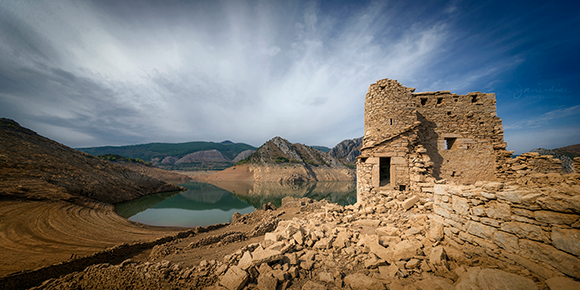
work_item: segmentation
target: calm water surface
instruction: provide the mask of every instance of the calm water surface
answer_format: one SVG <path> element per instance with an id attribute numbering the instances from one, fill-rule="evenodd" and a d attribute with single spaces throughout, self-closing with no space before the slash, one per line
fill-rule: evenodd
<path id="1" fill-rule="evenodd" d="M 133 221 L 150 225 L 187 227 L 204 226 L 231 221 L 232 215 L 236 212 L 244 214 L 253 212 L 255 208 L 261 208 L 264 203 L 272 202 L 277 206 L 281 206 L 281 199 L 286 196 L 307 197 L 318 200 L 324 199 L 343 205 L 356 203 L 356 182 L 318 182 L 294 184 L 288 184 L 248 182 L 221 182 L 213 184 L 195 182 L 191 182 L 180 185 L 188 189 L 183 192 L 172 192 L 146 196 L 136 200 L 115 204 L 115 210 L 119 215 Z"/>

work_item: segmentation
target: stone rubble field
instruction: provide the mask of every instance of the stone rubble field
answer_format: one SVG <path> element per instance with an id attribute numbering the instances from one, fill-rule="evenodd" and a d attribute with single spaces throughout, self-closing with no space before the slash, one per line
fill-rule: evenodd
<path id="1" fill-rule="evenodd" d="M 401 289 L 409 290 L 446 289 L 468 290 L 507 289 L 580 289 L 580 282 L 555 271 L 549 275 L 550 279 L 544 279 L 506 257 L 466 243 L 462 245 L 445 238 L 443 225 L 435 220 L 432 212 L 433 200 L 395 191 L 377 195 L 355 205 L 341 206 L 324 201 L 318 202 L 307 199 L 284 198 L 281 208 L 268 215 L 264 215 L 264 220 L 254 229 L 253 234 L 230 232 L 187 245 L 189 250 L 206 245 L 218 247 L 229 242 L 233 243 L 258 235 L 258 242 L 248 244 L 219 260 L 203 260 L 192 268 L 167 260 L 155 262 L 141 262 L 129 259 L 118 265 L 102 264 L 91 266 L 82 271 L 46 281 L 36 289 L 232 289 Z M 181 250 L 171 245 L 160 245 L 149 254 L 159 259 Z M 287 220 L 279 219 L 282 210 L 290 209 L 308 213 L 302 216 Z M 244 216 L 234 216 L 234 224 L 244 221 Z"/>

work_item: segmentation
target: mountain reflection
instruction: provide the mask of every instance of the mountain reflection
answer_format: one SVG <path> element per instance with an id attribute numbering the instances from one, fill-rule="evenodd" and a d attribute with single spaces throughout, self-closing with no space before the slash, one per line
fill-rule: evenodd
<path id="1" fill-rule="evenodd" d="M 115 204 L 115 211 L 121 216 L 139 222 L 155 225 L 176 226 L 186 226 L 205 225 L 228 222 L 234 212 L 246 213 L 250 212 L 255 208 L 261 209 L 263 204 L 270 202 L 280 207 L 282 198 L 287 196 L 306 197 L 318 200 L 325 199 L 331 202 L 343 205 L 356 203 L 356 182 L 311 182 L 287 184 L 282 184 L 271 182 L 220 182 L 208 183 L 194 182 L 180 184 L 188 190 L 181 192 L 173 192 L 150 195 L 131 201 Z"/>

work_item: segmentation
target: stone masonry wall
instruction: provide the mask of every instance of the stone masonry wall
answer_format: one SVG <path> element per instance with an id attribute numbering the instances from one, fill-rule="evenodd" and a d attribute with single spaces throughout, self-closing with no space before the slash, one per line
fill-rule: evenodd
<path id="1" fill-rule="evenodd" d="M 512 178 L 519 178 L 538 173 L 563 173 L 562 161 L 554 158 L 550 155 L 541 155 L 536 152 L 527 152 L 515 158 L 506 159 L 504 168 L 499 176 L 503 179 Z"/>
<path id="2" fill-rule="evenodd" d="M 459 244 L 481 247 L 489 254 L 518 263 L 537 275 L 546 279 L 561 273 L 580 280 L 580 189 L 580 174 L 560 175 L 562 181 L 575 188 L 564 191 L 548 186 L 533 188 L 494 182 L 479 182 L 474 185 L 466 186 L 435 184 L 434 192 L 433 218 L 444 225 L 445 236 Z"/>
<path id="3" fill-rule="evenodd" d="M 495 166 L 494 147 L 503 143 L 503 127 L 500 119 L 496 114 L 496 103 L 495 94 L 489 94 L 477 92 L 473 92 L 466 95 L 460 95 L 452 94 L 448 91 L 439 91 L 437 92 L 429 92 L 413 93 L 414 104 L 417 108 L 418 118 L 421 123 L 419 132 L 420 142 L 427 149 L 427 153 L 435 163 L 433 176 L 439 179 L 453 180 L 458 183 L 473 183 L 480 180 L 495 180 Z"/>

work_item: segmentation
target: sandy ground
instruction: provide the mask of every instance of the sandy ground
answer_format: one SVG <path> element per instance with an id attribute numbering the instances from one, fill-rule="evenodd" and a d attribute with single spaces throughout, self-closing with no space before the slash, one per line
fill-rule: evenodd
<path id="1" fill-rule="evenodd" d="M 83 206 L 63 201 L 42 201 L 9 200 L 0 202 L 0 251 L 1 255 L 0 264 L 0 278 L 17 271 L 32 270 L 94 253 L 119 244 L 140 241 L 149 241 L 167 235 L 173 234 L 184 229 L 176 228 L 152 227 L 135 223 L 118 216 L 111 205 L 101 204 L 89 204 Z"/>

